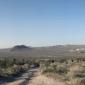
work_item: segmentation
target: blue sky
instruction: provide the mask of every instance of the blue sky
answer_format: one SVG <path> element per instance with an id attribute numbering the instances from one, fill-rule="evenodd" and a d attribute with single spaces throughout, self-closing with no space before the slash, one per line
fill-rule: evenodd
<path id="1" fill-rule="evenodd" d="M 85 34 L 85 0 L 0 0 L 0 48 L 10 47 L 17 44 L 25 44 L 31 46 L 44 46 L 49 45 L 66 44 L 85 44 L 85 38 L 84 40 Z"/>

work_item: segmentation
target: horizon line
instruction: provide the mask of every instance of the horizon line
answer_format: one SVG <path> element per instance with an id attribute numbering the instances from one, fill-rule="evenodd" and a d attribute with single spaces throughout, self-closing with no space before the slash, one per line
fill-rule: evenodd
<path id="1" fill-rule="evenodd" d="M 47 47 L 56 46 L 60 46 L 58 45 L 63 46 L 64 46 L 77 45 L 85 45 L 85 44 L 61 44 L 51 45 L 47 45 L 35 46 L 29 45 L 29 46 L 25 44 L 18 44 L 14 45 L 6 47 L 0 47 L 0 49 L 6 49 L 11 48 L 17 46 L 24 45 L 28 47 Z"/>

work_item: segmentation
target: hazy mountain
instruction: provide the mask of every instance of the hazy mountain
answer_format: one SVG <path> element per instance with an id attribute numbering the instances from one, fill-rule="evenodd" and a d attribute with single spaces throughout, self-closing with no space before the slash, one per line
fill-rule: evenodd
<path id="1" fill-rule="evenodd" d="M 18 46 L 14 46 L 13 49 L 12 47 L 10 51 L 27 51 L 31 49 L 32 48 L 24 45 L 16 45 Z"/>
<path id="2" fill-rule="evenodd" d="M 58 45 L 54 46 L 40 47 L 33 47 L 22 45 L 18 45 L 11 48 L 5 49 L 0 49 L 0 57 L 6 57 L 11 56 L 9 57 L 17 56 L 32 57 L 65 57 L 76 56 L 74 57 L 79 56 L 85 56 L 85 45 Z"/>

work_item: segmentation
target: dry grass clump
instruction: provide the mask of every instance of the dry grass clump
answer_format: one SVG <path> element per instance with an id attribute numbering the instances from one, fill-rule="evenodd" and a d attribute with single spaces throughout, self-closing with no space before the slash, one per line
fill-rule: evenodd
<path id="1" fill-rule="evenodd" d="M 48 62 L 44 63 L 42 68 L 40 69 L 42 69 L 42 73 L 50 76 L 57 79 L 57 78 L 64 81 L 65 82 L 69 85 L 85 85 L 85 62 L 83 61 L 78 62 L 77 60 L 70 62 L 68 61 L 70 60 L 66 60 L 66 61 L 62 63 L 60 62 Z"/>
<path id="2" fill-rule="evenodd" d="M 69 71 L 68 71 L 67 75 L 69 79 L 68 84 L 73 85 L 85 85 L 85 69 L 84 64 L 83 66 L 84 62 L 83 61 L 79 63 L 77 62 L 73 64 L 69 67 Z M 82 63 L 83 63 L 83 64 L 82 64 Z"/>

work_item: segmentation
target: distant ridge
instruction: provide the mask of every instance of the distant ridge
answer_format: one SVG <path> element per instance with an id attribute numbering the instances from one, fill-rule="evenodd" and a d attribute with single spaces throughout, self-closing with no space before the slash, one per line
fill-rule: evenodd
<path id="1" fill-rule="evenodd" d="M 15 46 L 12 48 L 11 47 L 11 51 L 21 51 L 30 50 L 32 48 L 25 45 L 17 45 Z"/>
<path id="2" fill-rule="evenodd" d="M 11 48 L 5 49 L 0 49 L 0 57 L 10 57 L 8 56 L 13 57 L 11 56 L 16 57 L 21 56 L 25 57 L 23 56 L 30 57 L 45 57 L 43 58 L 52 57 L 53 58 L 54 57 L 58 58 L 61 57 L 59 58 L 63 57 L 61 58 L 65 57 L 69 58 L 70 57 L 75 57 L 80 56 L 81 57 L 85 57 L 85 45 L 57 45 L 53 46 L 39 47 L 32 47 L 24 45 L 17 45 Z"/>

